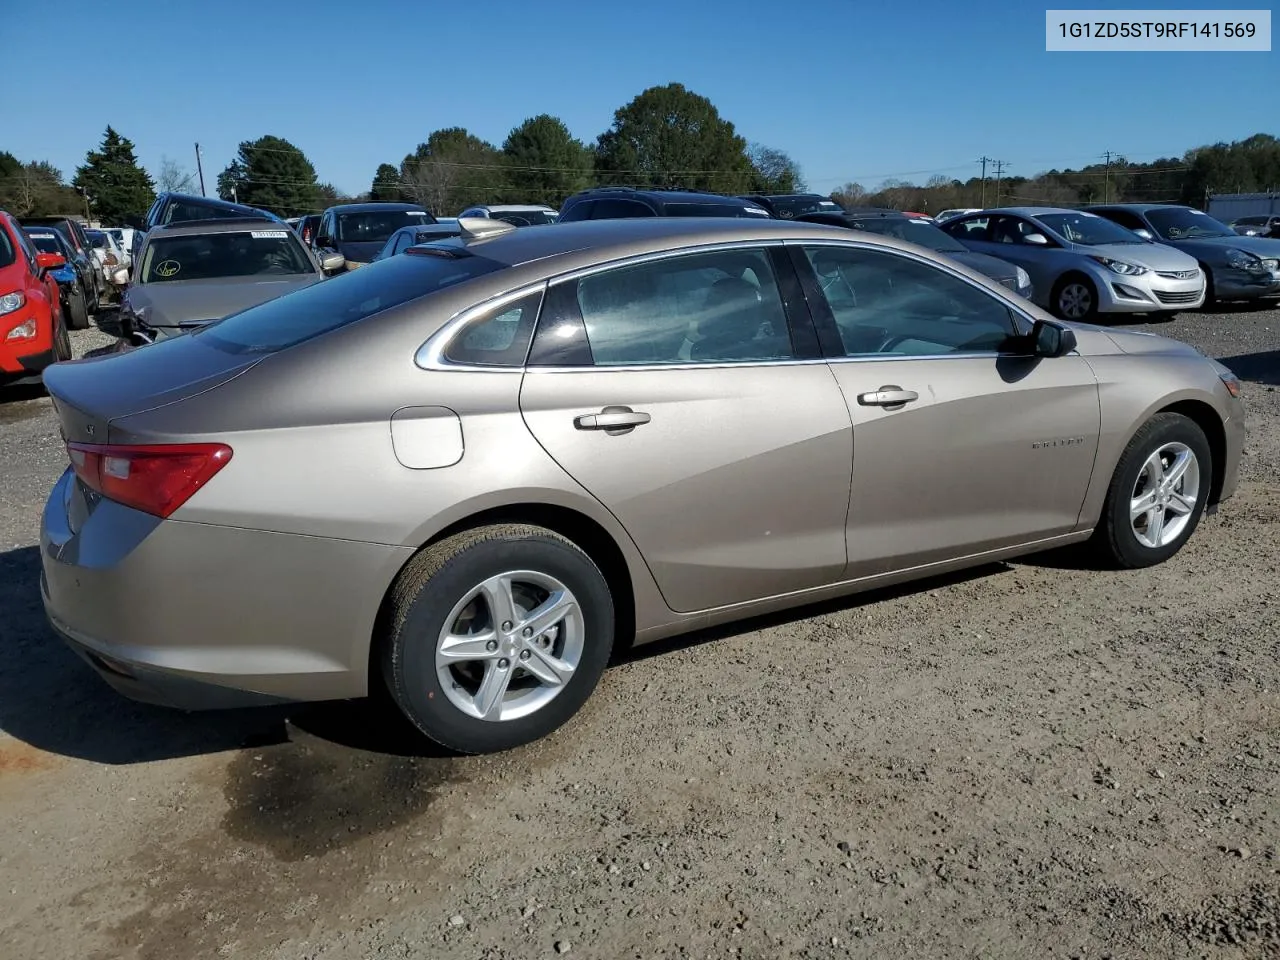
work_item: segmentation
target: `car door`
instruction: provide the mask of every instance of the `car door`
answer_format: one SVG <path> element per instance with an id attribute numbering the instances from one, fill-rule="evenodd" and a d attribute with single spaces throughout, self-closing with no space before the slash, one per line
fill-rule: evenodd
<path id="1" fill-rule="evenodd" d="M 661 593 L 672 610 L 690 612 L 801 590 L 837 580 L 846 566 L 844 527 L 852 462 L 851 423 L 841 391 L 820 357 L 810 321 L 794 313 L 802 298 L 780 244 L 676 253 L 616 266 L 550 285 L 521 390 L 521 409 L 531 433 L 568 474 L 616 516 L 645 557 Z"/>
<path id="2" fill-rule="evenodd" d="M 847 529 L 850 578 L 870 576 L 1053 537 L 1076 529 L 1094 463 L 1100 428 L 1099 388 L 1087 361 L 1075 354 L 1053 359 L 1029 356 L 1024 336 L 1031 326 L 1005 299 L 930 259 L 870 245 L 828 243 L 793 247 L 823 345 L 853 419 L 853 474 Z"/>

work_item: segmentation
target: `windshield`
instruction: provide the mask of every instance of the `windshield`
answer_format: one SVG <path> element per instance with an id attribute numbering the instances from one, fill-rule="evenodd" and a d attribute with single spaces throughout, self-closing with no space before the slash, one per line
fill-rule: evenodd
<path id="1" fill-rule="evenodd" d="M 502 263 L 471 254 L 456 256 L 407 255 L 391 257 L 234 314 L 193 334 L 207 338 L 208 343 L 239 353 L 274 352 L 424 296 L 504 268 Z"/>
<path id="2" fill-rule="evenodd" d="M 793 197 L 773 197 L 768 199 L 779 218 L 793 218 L 799 215 L 818 212 L 827 213 L 840 213 L 844 211 L 839 205 L 827 198 L 817 197 L 797 196 Z"/>
<path id="3" fill-rule="evenodd" d="M 401 227 L 417 223 L 432 223 L 433 219 L 426 211 L 395 210 L 391 211 L 367 211 L 337 214 L 337 231 L 336 240 L 350 243 L 359 242 L 384 242 Z"/>
<path id="4" fill-rule="evenodd" d="M 664 204 L 663 216 L 675 217 L 768 217 L 768 212 L 760 207 L 737 204 L 674 202 Z"/>
<path id="5" fill-rule="evenodd" d="M 1200 211 L 1189 208 L 1147 209 L 1146 214 L 1148 220 L 1162 238 L 1169 240 L 1190 239 L 1221 236 L 1236 237 L 1235 232 L 1217 220 Z"/>
<path id="6" fill-rule="evenodd" d="M 966 252 L 967 248 L 946 233 L 931 224 L 903 217 L 885 217 L 851 221 L 851 225 L 856 229 L 863 229 L 877 234 L 890 236 L 920 245 L 939 252 Z"/>
<path id="7" fill-rule="evenodd" d="M 1243 225 L 1262 225 L 1267 223 L 1269 217 L 1263 216 L 1246 216 L 1237 218 L 1233 223 Z"/>
<path id="8" fill-rule="evenodd" d="M 1040 222 L 1072 243 L 1084 245 L 1120 244 L 1140 244 L 1145 242 L 1131 231 L 1097 215 L 1085 213 L 1059 213 L 1055 214 L 1041 214 L 1036 217 Z"/>
<path id="9" fill-rule="evenodd" d="M 39 252 L 63 255 L 63 249 L 56 234 L 50 231 L 35 233 L 28 231 L 27 235 Z"/>
<path id="10" fill-rule="evenodd" d="M 86 235 L 95 249 L 109 249 L 109 244 L 106 235 L 103 233 L 95 231 L 86 231 Z"/>
<path id="11" fill-rule="evenodd" d="M 534 210 L 530 211 L 492 211 L 491 217 L 517 226 L 545 225 L 557 222 L 559 214 L 549 211 Z"/>
<path id="12" fill-rule="evenodd" d="M 143 283 L 271 275 L 312 274 L 317 271 L 290 230 L 281 228 L 183 236 L 156 239 L 147 246 L 141 273 Z"/>

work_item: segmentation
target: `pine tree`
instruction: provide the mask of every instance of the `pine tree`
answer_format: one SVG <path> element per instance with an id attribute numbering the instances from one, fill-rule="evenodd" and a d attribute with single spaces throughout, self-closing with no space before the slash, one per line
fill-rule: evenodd
<path id="1" fill-rule="evenodd" d="M 134 144 L 108 126 L 99 150 L 87 152 L 85 164 L 78 168 L 73 183 L 76 189 L 88 197 L 91 211 L 99 219 L 108 224 L 123 223 L 126 217 L 143 215 L 155 199 L 154 185 L 150 176 L 138 163 L 134 153 Z"/>

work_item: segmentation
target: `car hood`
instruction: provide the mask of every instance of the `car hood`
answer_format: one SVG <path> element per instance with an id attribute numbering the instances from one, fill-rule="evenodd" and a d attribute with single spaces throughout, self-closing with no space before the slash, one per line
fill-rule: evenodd
<path id="1" fill-rule="evenodd" d="M 973 251 L 943 251 L 944 255 L 1000 283 L 1016 279 L 1017 273 L 1017 266 L 993 256 Z"/>
<path id="2" fill-rule="evenodd" d="M 1157 354 L 1204 357 L 1195 348 L 1181 341 L 1149 333 L 1073 322 L 1064 324 L 1076 333 L 1078 351 L 1084 356 L 1114 354 L 1118 351 L 1125 354 Z"/>
<path id="3" fill-rule="evenodd" d="M 176 326 L 187 321 L 220 319 L 224 317 L 318 282 L 321 278 L 317 273 L 263 278 L 226 278 L 209 280 L 172 281 L 131 286 L 125 294 L 130 311 L 142 317 L 147 325 L 155 327 Z"/>
<path id="4" fill-rule="evenodd" d="M 1280 240 L 1259 236 L 1234 235 L 1230 236 L 1182 239 L 1166 241 L 1188 252 L 1197 252 L 1201 255 L 1212 252 L 1222 252 L 1228 249 L 1239 249 L 1267 259 L 1280 257 Z"/>
<path id="5" fill-rule="evenodd" d="M 1111 259 L 1136 263 L 1157 271 L 1178 271 L 1193 270 L 1197 268 L 1196 260 L 1186 253 L 1160 243 L 1143 242 L 1138 244 L 1123 243 L 1094 245 L 1090 246 L 1076 245 L 1074 250 L 1088 256 L 1100 256 Z"/>
<path id="6" fill-rule="evenodd" d="M 369 263 L 386 246 L 386 240 L 381 241 L 361 242 L 337 241 L 337 248 L 346 260 L 357 263 Z"/>

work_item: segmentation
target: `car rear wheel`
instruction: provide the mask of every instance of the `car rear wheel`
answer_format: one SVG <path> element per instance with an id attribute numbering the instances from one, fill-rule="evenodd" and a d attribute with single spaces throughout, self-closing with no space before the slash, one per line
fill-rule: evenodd
<path id="1" fill-rule="evenodd" d="M 1051 305 L 1054 313 L 1061 318 L 1070 321 L 1092 322 L 1098 311 L 1098 295 L 1094 284 L 1086 277 L 1079 275 L 1067 275 L 1056 283 L 1051 299 Z"/>
<path id="2" fill-rule="evenodd" d="M 86 303 L 86 296 L 83 287 L 78 286 L 67 298 L 67 308 L 69 315 L 69 326 L 73 329 L 80 330 L 89 328 L 89 315 Z"/>
<path id="3" fill-rule="evenodd" d="M 1115 469 L 1094 541 L 1103 559 L 1122 568 L 1140 568 L 1163 562 L 1178 552 L 1196 529 L 1207 502 L 1212 475 L 1212 456 L 1204 431 L 1193 420 L 1176 413 L 1160 413 L 1143 425 L 1127 446 Z"/>
<path id="4" fill-rule="evenodd" d="M 461 753 L 485 753 L 511 748 L 546 736 L 571 718 L 594 690 L 608 662 L 614 639 L 614 608 L 607 581 L 591 559 L 572 542 L 545 528 L 505 523 L 459 533 L 426 549 L 409 562 L 393 589 L 382 644 L 382 677 L 396 705 L 425 736 Z"/>

